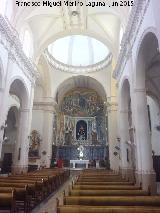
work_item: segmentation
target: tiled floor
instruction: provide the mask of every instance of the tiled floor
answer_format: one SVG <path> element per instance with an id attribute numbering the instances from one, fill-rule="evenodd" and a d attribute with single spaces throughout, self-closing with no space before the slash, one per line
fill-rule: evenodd
<path id="1" fill-rule="evenodd" d="M 38 206 L 30 213 L 56 213 L 56 208 L 57 204 L 56 200 L 58 197 L 59 201 L 59 204 L 63 204 L 63 196 L 64 190 L 67 195 L 68 193 L 69 187 L 71 187 L 72 183 L 72 179 L 73 181 L 76 176 L 77 176 L 79 172 L 77 171 L 78 172 L 71 173 L 71 175 L 68 181 L 59 188 L 59 190 L 52 194 Z"/>

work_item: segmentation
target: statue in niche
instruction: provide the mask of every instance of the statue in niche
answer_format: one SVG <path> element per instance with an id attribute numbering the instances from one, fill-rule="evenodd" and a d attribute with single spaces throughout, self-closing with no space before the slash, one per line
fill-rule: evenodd
<path id="1" fill-rule="evenodd" d="M 65 141 L 64 145 L 71 145 L 72 141 L 72 131 L 71 127 L 70 130 L 67 126 L 66 128 L 65 135 Z"/>
<path id="2" fill-rule="evenodd" d="M 40 157 L 39 152 L 40 148 L 40 144 L 41 140 L 40 135 L 38 132 L 39 131 L 33 130 L 31 133 L 30 139 L 29 150 L 29 157 L 38 157 L 36 158 Z"/>
<path id="3" fill-rule="evenodd" d="M 97 132 L 92 130 L 91 137 L 92 135 L 92 144 L 94 145 L 98 143 L 97 136 Z"/>
<path id="4" fill-rule="evenodd" d="M 69 132 L 69 145 L 72 144 L 72 129 L 70 127 Z"/>
<path id="5" fill-rule="evenodd" d="M 81 125 L 78 132 L 78 140 L 85 140 L 85 131 L 83 126 Z"/>
<path id="6" fill-rule="evenodd" d="M 69 145 L 69 132 L 68 127 L 66 127 L 65 134 L 65 141 L 64 145 Z"/>

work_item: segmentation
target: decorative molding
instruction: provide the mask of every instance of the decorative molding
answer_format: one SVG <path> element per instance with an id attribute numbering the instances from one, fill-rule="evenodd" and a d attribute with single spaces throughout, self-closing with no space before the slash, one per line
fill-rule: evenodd
<path id="1" fill-rule="evenodd" d="M 136 93 L 146 93 L 146 89 L 144 88 L 135 88 L 134 91 Z"/>
<path id="2" fill-rule="evenodd" d="M 151 0 L 136 0 L 134 1 L 134 5 L 132 8 L 130 16 L 128 22 L 128 26 L 127 24 L 126 30 L 123 36 L 121 44 L 121 48 L 118 60 L 116 66 L 115 71 L 114 69 L 113 77 L 119 80 L 122 74 L 128 59 L 132 53 L 133 46 L 135 42 L 139 31 L 143 21 L 148 7 Z"/>
<path id="3" fill-rule="evenodd" d="M 127 110 L 120 110 L 120 113 L 123 114 L 128 114 L 129 111 Z"/>
<path id="4" fill-rule="evenodd" d="M 29 113 L 30 111 L 30 109 L 20 109 L 20 113 Z"/>
<path id="5" fill-rule="evenodd" d="M 52 67 L 57 70 L 65 72 L 74 73 L 88 73 L 100 71 L 104 69 L 109 66 L 112 62 L 112 54 L 110 53 L 104 60 L 92 65 L 86 66 L 74 66 L 65 64 L 56 60 L 48 51 L 49 50 L 45 50 L 44 55 L 44 56 Z"/>
<path id="6" fill-rule="evenodd" d="M 56 113 L 57 108 L 57 104 L 53 102 L 46 102 L 43 101 L 39 102 L 34 102 L 33 109 L 34 110 L 41 110 L 50 112 L 55 113 Z"/>
<path id="7" fill-rule="evenodd" d="M 29 59 L 27 57 L 23 51 L 22 45 L 18 36 L 18 35 L 17 31 L 13 28 L 9 21 L 6 17 L 4 18 L 1 14 L 0 17 L 0 42 L 7 51 L 8 53 L 8 58 L 17 64 L 27 78 L 33 83 L 35 82 L 39 75 L 38 76 L 38 71 L 36 65 Z"/>
<path id="8" fill-rule="evenodd" d="M 155 171 L 153 170 L 136 170 L 136 174 L 143 175 L 155 175 Z"/>
<path id="9" fill-rule="evenodd" d="M 118 110 L 118 104 L 115 102 L 110 102 L 109 104 L 108 102 L 107 111 L 109 113 L 110 113 L 114 111 L 117 112 Z"/>

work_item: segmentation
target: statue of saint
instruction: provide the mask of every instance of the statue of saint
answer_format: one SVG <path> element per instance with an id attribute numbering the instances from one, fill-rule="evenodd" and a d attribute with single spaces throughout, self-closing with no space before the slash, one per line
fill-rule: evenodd
<path id="1" fill-rule="evenodd" d="M 83 126 L 81 125 L 79 130 L 78 133 L 78 140 L 85 140 L 85 131 Z"/>
<path id="2" fill-rule="evenodd" d="M 92 130 L 91 137 L 92 135 L 92 142 L 93 146 L 95 143 L 96 145 L 98 141 L 97 140 L 97 132 Z"/>
<path id="3" fill-rule="evenodd" d="M 31 132 L 30 140 L 29 149 L 29 157 L 39 157 L 40 141 L 41 143 L 40 133 L 39 135 L 38 131 L 34 130 Z"/>
<path id="4" fill-rule="evenodd" d="M 84 148 L 81 144 L 77 149 L 79 152 L 79 157 L 81 160 L 84 156 L 84 152 L 83 154 L 84 150 Z"/>

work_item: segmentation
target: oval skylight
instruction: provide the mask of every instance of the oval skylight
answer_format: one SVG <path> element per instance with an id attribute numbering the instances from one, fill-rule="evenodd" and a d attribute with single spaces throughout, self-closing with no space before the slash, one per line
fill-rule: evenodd
<path id="1" fill-rule="evenodd" d="M 49 45 L 48 50 L 49 52 L 56 60 L 68 65 L 77 66 L 86 66 L 93 65 L 105 59 L 109 54 L 110 53 L 108 48 L 101 42 L 91 37 L 80 35 L 73 35 L 71 36 L 67 36 L 63 38 L 61 38 Z"/>

